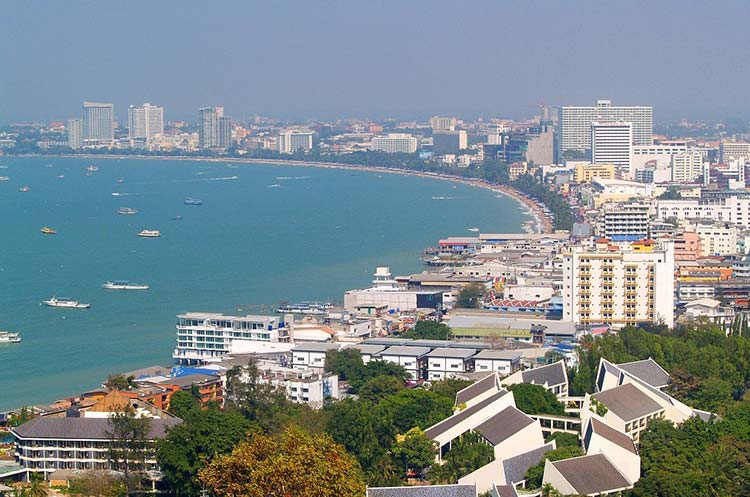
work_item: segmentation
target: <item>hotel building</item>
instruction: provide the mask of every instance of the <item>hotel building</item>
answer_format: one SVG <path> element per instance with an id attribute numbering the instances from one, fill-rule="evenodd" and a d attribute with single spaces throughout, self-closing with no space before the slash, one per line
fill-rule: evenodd
<path id="1" fill-rule="evenodd" d="M 128 116 L 129 138 L 150 138 L 156 135 L 162 135 L 164 131 L 163 107 L 154 106 L 148 103 L 142 105 L 137 107 L 131 105 L 128 110 Z"/>
<path id="2" fill-rule="evenodd" d="M 83 107 L 83 134 L 84 144 L 97 145 L 103 145 L 112 144 L 114 140 L 114 115 L 113 104 L 107 103 L 84 102 Z"/>
<path id="3" fill-rule="evenodd" d="M 310 150 L 313 146 L 313 131 L 290 130 L 279 132 L 278 143 L 278 152 L 284 154 L 291 154 L 298 150 Z"/>
<path id="4" fill-rule="evenodd" d="M 633 136 L 633 127 L 631 123 L 627 122 L 593 122 L 591 125 L 592 163 L 597 164 L 614 164 L 620 173 L 630 178 L 631 176 L 631 151 Z"/>
<path id="5" fill-rule="evenodd" d="M 418 139 L 410 134 L 402 133 L 392 133 L 385 135 L 372 137 L 371 149 L 375 151 L 380 151 L 390 153 L 415 153 L 418 147 Z"/>
<path id="6" fill-rule="evenodd" d="M 572 247 L 563 257 L 563 320 L 581 324 L 603 323 L 618 327 L 646 322 L 662 323 L 671 327 L 674 323 L 673 307 L 674 295 L 674 247 L 671 241 L 661 240 L 657 242 L 650 240 L 614 245 L 604 238 L 596 241 L 594 247 L 578 246 Z"/>

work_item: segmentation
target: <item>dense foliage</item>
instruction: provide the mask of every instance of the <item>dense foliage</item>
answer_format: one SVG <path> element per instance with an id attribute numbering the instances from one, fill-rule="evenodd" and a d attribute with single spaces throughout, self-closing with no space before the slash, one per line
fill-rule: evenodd
<path id="1" fill-rule="evenodd" d="M 482 298 L 486 290 L 484 286 L 480 284 L 471 284 L 461 288 L 456 299 L 456 307 L 463 308 L 476 308 L 480 307 Z"/>
<path id="2" fill-rule="evenodd" d="M 413 328 L 406 331 L 401 336 L 405 338 L 416 339 L 443 340 L 449 340 L 453 337 L 450 328 L 445 324 L 427 320 L 420 320 Z"/>
<path id="3" fill-rule="evenodd" d="M 326 355 L 325 369 L 338 375 L 340 380 L 347 381 L 354 393 L 358 392 L 366 383 L 374 378 L 381 376 L 392 376 L 398 378 L 404 383 L 409 376 L 402 366 L 392 363 L 384 361 L 370 361 L 365 365 L 362 359 L 361 354 L 357 349 L 330 350 Z"/>
<path id="4" fill-rule="evenodd" d="M 545 184 L 540 182 L 533 176 L 527 174 L 521 176 L 511 183 L 512 187 L 529 197 L 538 201 L 544 204 L 550 212 L 554 213 L 554 228 L 560 230 L 571 230 L 575 219 L 568 203 L 557 191 L 552 189 Z"/>
<path id="5" fill-rule="evenodd" d="M 432 467 L 429 476 L 431 483 L 442 484 L 456 483 L 458 479 L 469 474 L 491 462 L 494 458 L 494 448 L 481 440 L 479 435 L 473 432 L 468 432 L 452 443 L 451 449 L 442 457 L 443 464 Z"/>
<path id="6" fill-rule="evenodd" d="M 555 394 L 549 391 L 542 386 L 538 385 L 523 383 L 505 385 L 507 389 L 513 392 L 516 406 L 519 410 L 527 414 L 542 414 L 557 415 L 561 416 L 565 415 L 564 405 L 559 402 Z"/>

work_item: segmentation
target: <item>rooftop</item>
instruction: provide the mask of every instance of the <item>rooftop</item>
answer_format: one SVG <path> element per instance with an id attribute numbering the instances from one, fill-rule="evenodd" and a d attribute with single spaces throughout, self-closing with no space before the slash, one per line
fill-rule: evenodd
<path id="1" fill-rule="evenodd" d="M 454 484 L 452 485 L 426 485 L 398 487 L 379 487 L 367 489 L 367 497 L 476 497 L 476 485 Z"/>
<path id="2" fill-rule="evenodd" d="M 492 373 L 457 392 L 456 397 L 456 405 L 464 404 L 481 394 L 490 390 L 497 389 L 496 374 Z"/>
<path id="3" fill-rule="evenodd" d="M 381 356 L 386 355 L 396 355 L 409 356 L 420 357 L 424 356 L 430 352 L 430 348 L 426 347 L 402 346 L 394 346 L 388 347 L 385 351 L 381 352 Z"/>
<path id="4" fill-rule="evenodd" d="M 635 454 L 637 453 L 632 439 L 626 434 L 615 429 L 593 417 L 592 418 L 585 437 L 584 443 L 587 447 L 591 436 L 588 432 L 590 431 Z"/>
<path id="5" fill-rule="evenodd" d="M 556 443 L 553 441 L 542 446 L 532 450 L 507 459 L 503 460 L 502 465 L 506 483 L 514 484 L 525 479 L 525 475 L 529 468 L 539 463 L 547 452 L 556 448 Z"/>
<path id="6" fill-rule="evenodd" d="M 640 390 L 631 383 L 626 383 L 619 386 L 596 394 L 593 397 L 606 406 L 608 410 L 612 412 L 625 422 L 631 421 L 662 410 L 661 406 Z"/>
<path id="7" fill-rule="evenodd" d="M 494 446 L 499 444 L 535 421 L 513 406 L 509 406 L 478 426 L 473 430 L 477 432 Z"/>
<path id="8" fill-rule="evenodd" d="M 620 364 L 617 365 L 618 368 L 656 388 L 664 387 L 668 385 L 671 379 L 668 373 L 653 359 L 649 359 Z"/>
<path id="9" fill-rule="evenodd" d="M 607 493 L 632 487 L 632 485 L 617 469 L 604 454 L 595 454 L 552 462 L 554 466 L 578 494 L 585 495 Z"/>
<path id="10" fill-rule="evenodd" d="M 490 405 L 508 393 L 506 390 L 500 390 L 495 394 L 480 402 L 470 407 L 456 413 L 444 420 L 432 426 L 425 431 L 425 435 L 429 438 L 433 439 Z"/>
<path id="11" fill-rule="evenodd" d="M 110 438 L 107 434 L 112 428 L 107 418 L 79 418 L 67 417 L 63 418 L 37 417 L 11 430 L 21 439 L 43 439 L 106 440 Z M 151 438 L 163 438 L 166 433 L 166 429 L 180 423 L 178 418 L 166 418 L 162 419 L 151 419 Z"/>
<path id="12" fill-rule="evenodd" d="M 539 385 L 545 385 L 550 386 L 562 384 L 567 382 L 567 377 L 563 361 L 562 360 L 555 363 L 523 371 L 522 374 L 523 383 L 531 383 Z"/>
<path id="13" fill-rule="evenodd" d="M 437 348 L 428 353 L 427 356 L 432 358 L 436 357 L 443 358 L 454 358 L 467 359 L 476 354 L 476 350 L 472 349 L 454 348 L 449 348 L 444 347 L 440 348 Z"/>
<path id="14" fill-rule="evenodd" d="M 523 355 L 517 350 L 482 350 L 473 358 L 477 359 L 498 360 L 507 360 L 512 361 L 520 358 Z"/>

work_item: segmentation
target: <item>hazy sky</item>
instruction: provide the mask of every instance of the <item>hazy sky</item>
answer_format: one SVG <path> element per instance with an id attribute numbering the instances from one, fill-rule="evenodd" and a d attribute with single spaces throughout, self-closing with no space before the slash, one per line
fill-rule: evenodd
<path id="1" fill-rule="evenodd" d="M 227 114 L 239 119 L 256 114 L 284 117 L 426 117 L 433 114 L 518 117 L 534 115 L 538 104 L 591 104 L 598 98 L 611 98 L 615 104 L 653 104 L 656 119 L 750 117 L 750 1 L 545 1 L 354 1 L 124 1 L 40 1 L 8 0 L 0 9 L 0 122 L 79 116 L 82 100 L 114 102 L 117 115 L 123 119 L 127 105 L 148 102 L 165 106 L 167 119 L 194 119 L 200 106 L 224 105 Z"/>

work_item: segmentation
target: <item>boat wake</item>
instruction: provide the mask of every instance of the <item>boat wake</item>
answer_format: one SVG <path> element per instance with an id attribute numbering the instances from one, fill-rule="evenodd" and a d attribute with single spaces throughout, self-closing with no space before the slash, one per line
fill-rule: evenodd
<path id="1" fill-rule="evenodd" d="M 283 176 L 281 177 L 277 177 L 274 179 L 279 180 L 303 180 L 310 179 L 310 176 Z"/>
<path id="2" fill-rule="evenodd" d="M 207 181 L 225 181 L 238 180 L 240 176 L 228 176 L 224 177 L 200 178 L 191 179 L 171 180 L 170 183 L 196 182 Z"/>
<path id="3" fill-rule="evenodd" d="M 432 200 L 450 200 L 457 199 L 460 197 L 452 196 L 434 196 L 433 195 Z"/>
<path id="4" fill-rule="evenodd" d="M 116 192 L 112 192 L 111 195 L 114 196 L 136 196 L 143 195 L 143 193 L 130 193 Z"/>
<path id="5" fill-rule="evenodd" d="M 278 188 L 282 186 L 279 184 L 273 184 L 271 185 L 267 185 L 267 188 Z"/>

